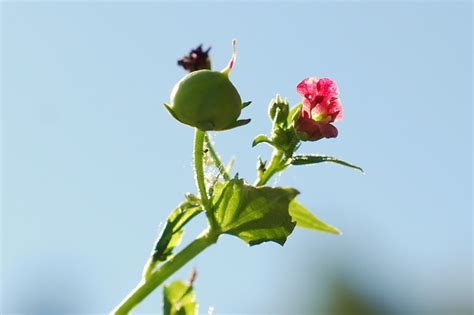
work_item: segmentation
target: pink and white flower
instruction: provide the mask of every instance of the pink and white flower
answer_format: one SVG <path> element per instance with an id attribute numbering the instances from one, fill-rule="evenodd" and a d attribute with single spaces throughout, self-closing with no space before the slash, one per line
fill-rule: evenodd
<path id="1" fill-rule="evenodd" d="M 341 120 L 343 116 L 342 105 L 339 99 L 339 95 L 338 88 L 335 82 L 328 78 L 323 78 L 319 79 L 314 77 L 310 77 L 305 79 L 297 85 L 297 90 L 299 94 L 303 96 L 303 103 L 301 113 L 299 118 L 295 123 L 296 130 L 306 135 L 305 140 L 314 141 L 324 138 L 333 138 L 338 136 L 338 130 L 330 123 L 336 122 Z"/>

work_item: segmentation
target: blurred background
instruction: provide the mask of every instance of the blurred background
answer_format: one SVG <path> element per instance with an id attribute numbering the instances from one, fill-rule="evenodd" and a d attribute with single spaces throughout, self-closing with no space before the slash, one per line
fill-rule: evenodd
<path id="1" fill-rule="evenodd" d="M 158 227 L 187 191 L 195 192 L 191 161 L 193 130 L 172 120 L 163 107 L 175 82 L 186 73 L 175 62 L 199 44 L 213 47 L 210 52 L 215 69 L 224 68 L 230 58 L 232 38 L 238 39 L 238 61 L 230 77 L 245 100 L 254 101 L 241 116 L 253 118 L 250 126 L 212 135 L 225 162 L 236 156 L 235 170 L 253 183 L 257 155 L 268 159 L 271 150 L 263 145 L 251 149 L 253 136 L 270 131 L 266 105 L 276 93 L 289 98 L 291 105 L 300 101 L 294 87 L 307 76 L 330 77 L 338 83 L 346 117 L 338 124 L 339 138 L 304 144 L 300 152 L 331 154 L 364 167 L 366 175 L 333 164 L 292 168 L 270 184 L 298 187 L 301 201 L 322 219 L 345 232 L 341 237 L 297 229 L 283 247 L 269 243 L 249 248 L 239 239 L 224 235 L 218 243 L 181 270 L 173 279 L 187 278 L 194 265 L 198 271 L 196 288 L 203 315 L 212 305 L 215 314 L 450 314 L 472 314 L 472 45 L 472 2 L 408 2 L 402 3 L 352 2 L 233 2 L 168 3 L 160 2 L 6 2 L 1 3 L 2 200 L 1 223 L 1 314 L 106 314 L 135 286 L 158 232 Z M 161 314 L 161 288 L 137 308 L 135 314 Z M 199 217 L 186 232 L 185 244 L 203 229 L 205 220 Z"/>

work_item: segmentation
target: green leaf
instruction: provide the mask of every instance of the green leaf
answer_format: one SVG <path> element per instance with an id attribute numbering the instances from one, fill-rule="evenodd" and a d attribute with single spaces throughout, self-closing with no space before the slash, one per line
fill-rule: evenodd
<path id="1" fill-rule="evenodd" d="M 252 143 L 252 147 L 254 147 L 259 144 L 262 143 L 267 143 L 273 146 L 273 143 L 269 138 L 262 134 L 256 136 Z"/>
<path id="2" fill-rule="evenodd" d="M 164 296 L 163 294 L 164 302 L 164 315 L 194 315 L 198 314 L 198 306 L 195 295 L 192 285 L 179 280 L 177 280 L 168 285 L 164 287 Z"/>
<path id="3" fill-rule="evenodd" d="M 282 245 L 284 244 L 287 238 L 293 231 L 296 223 L 292 221 L 289 211 L 289 203 L 299 194 L 297 190 L 290 188 L 256 187 L 245 184 L 243 180 L 235 178 L 228 182 L 224 183 L 217 183 L 215 187 L 215 193 L 213 197 L 214 211 L 214 216 L 222 232 L 239 237 L 250 245 L 255 245 L 263 242 L 272 241 Z"/>
<path id="4" fill-rule="evenodd" d="M 325 162 L 329 162 L 339 164 L 348 167 L 356 169 L 364 173 L 364 170 L 360 167 L 356 165 L 347 162 L 334 157 L 323 155 L 297 155 L 299 156 L 294 156 L 291 160 L 291 164 L 294 165 L 300 165 L 313 164 Z"/>
<path id="5" fill-rule="evenodd" d="M 290 109 L 287 120 L 287 124 L 288 126 L 292 126 L 294 121 L 298 118 L 300 112 L 302 107 L 302 104 L 297 104 L 297 105 Z"/>
<path id="6" fill-rule="evenodd" d="M 162 261 L 166 261 L 168 257 L 172 254 L 173 249 L 179 245 L 181 241 L 184 230 L 183 231 L 183 226 L 195 216 L 200 213 L 202 209 L 199 203 L 188 197 L 188 200 L 180 204 L 169 216 L 162 230 L 160 235 L 155 244 L 152 254 L 152 262 Z"/>
<path id="7" fill-rule="evenodd" d="M 198 198 L 191 194 L 185 196 L 187 200 L 179 205 L 168 217 L 167 221 L 163 227 L 160 234 L 155 243 L 151 255 L 146 264 L 143 271 L 143 277 L 146 281 L 153 272 L 158 264 L 167 260 L 173 253 L 174 248 L 178 246 L 181 242 L 184 231 L 183 226 L 194 217 L 203 211 Z"/>
<path id="8" fill-rule="evenodd" d="M 336 234 L 342 234 L 339 229 L 325 223 L 319 219 L 308 210 L 295 199 L 290 202 L 289 208 L 289 212 L 293 220 L 295 220 L 298 227 L 308 229 L 324 232 Z"/>

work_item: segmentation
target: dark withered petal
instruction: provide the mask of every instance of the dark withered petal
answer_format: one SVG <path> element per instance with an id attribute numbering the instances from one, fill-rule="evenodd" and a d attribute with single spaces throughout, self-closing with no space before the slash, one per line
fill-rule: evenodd
<path id="1" fill-rule="evenodd" d="M 177 64 L 185 69 L 186 71 L 191 72 L 204 69 L 211 69 L 210 65 L 209 52 L 211 48 L 210 46 L 207 50 L 203 50 L 201 43 L 197 48 L 192 50 L 188 55 L 183 57 L 182 59 L 178 60 Z"/>

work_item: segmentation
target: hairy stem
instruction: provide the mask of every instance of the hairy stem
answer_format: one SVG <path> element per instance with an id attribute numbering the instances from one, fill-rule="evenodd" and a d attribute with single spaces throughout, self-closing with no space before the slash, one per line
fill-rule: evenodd
<path id="1" fill-rule="evenodd" d="M 142 280 L 132 292 L 109 314 L 116 315 L 126 315 L 136 306 L 142 301 L 154 290 L 173 274 L 197 255 L 216 242 L 218 237 L 218 233 L 216 233 L 211 229 L 205 231 L 197 238 L 180 252 L 166 262 L 161 268 L 156 271 L 145 281 Z"/>
<path id="2" fill-rule="evenodd" d="M 200 194 L 201 202 L 203 206 L 209 223 L 211 228 L 218 229 L 217 224 L 214 217 L 212 213 L 212 204 L 208 196 L 207 189 L 205 183 L 205 179 L 203 162 L 204 156 L 204 141 L 206 136 L 205 132 L 197 128 L 195 129 L 194 150 L 194 166 L 196 185 Z"/>
<path id="3" fill-rule="evenodd" d="M 206 138 L 206 133 L 196 128 L 195 132 L 194 147 L 194 168 L 196 184 L 201 198 L 201 202 L 208 218 L 210 227 L 199 236 L 181 251 L 164 263 L 157 271 L 147 274 L 134 290 L 132 290 L 129 294 L 110 314 L 117 315 L 126 315 L 160 285 L 173 274 L 188 262 L 208 247 L 216 242 L 220 233 L 212 213 L 212 204 L 208 196 L 205 183 L 203 162 L 204 154 L 204 142 Z M 214 152 L 216 157 L 218 155 Z"/>
<path id="4" fill-rule="evenodd" d="M 205 132 L 196 128 L 195 130 L 194 147 L 194 166 L 196 185 L 200 195 L 201 201 L 206 211 L 210 211 L 211 208 L 205 183 L 204 171 L 203 162 L 204 155 L 203 148 L 204 144 Z"/>
<path id="5" fill-rule="evenodd" d="M 281 171 L 285 168 L 286 168 L 286 163 L 288 159 L 285 157 L 283 151 L 276 149 L 273 152 L 271 160 L 268 166 L 261 176 L 256 180 L 255 186 L 262 186 L 266 184 L 270 179 L 273 175 Z"/>
<path id="6" fill-rule="evenodd" d="M 228 181 L 230 180 L 230 176 L 229 175 L 226 171 L 225 167 L 220 159 L 211 142 L 210 136 L 206 134 L 205 137 L 206 146 L 214 163 L 218 169 L 220 174 L 223 176 L 224 180 Z"/>

